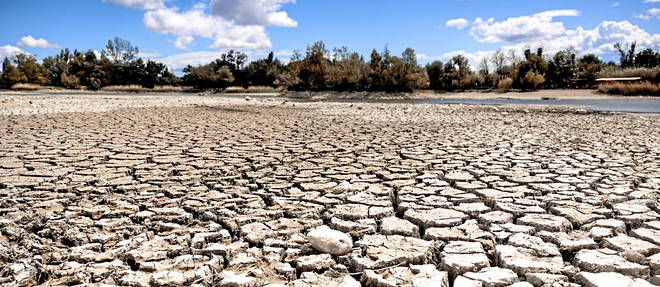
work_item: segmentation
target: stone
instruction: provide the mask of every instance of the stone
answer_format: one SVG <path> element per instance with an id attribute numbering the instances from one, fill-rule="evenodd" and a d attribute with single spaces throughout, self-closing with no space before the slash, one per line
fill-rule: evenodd
<path id="1" fill-rule="evenodd" d="M 413 264 L 420 265 L 438 263 L 437 256 L 442 245 L 440 242 L 429 241 L 411 237 L 407 237 L 396 235 L 366 235 L 354 244 L 363 251 L 359 253 L 354 252 L 348 255 L 351 270 L 358 271 L 395 266 L 399 264 Z"/>
<path id="2" fill-rule="evenodd" d="M 616 254 L 616 252 L 612 250 L 579 250 L 574 257 L 573 264 L 581 270 L 584 271 L 596 273 L 603 272 L 615 272 L 630 276 L 644 278 L 649 276 L 650 272 L 650 267 L 631 262 Z"/>
<path id="3" fill-rule="evenodd" d="M 622 234 L 620 234 L 614 237 L 604 239 L 602 245 L 604 247 L 612 249 L 619 251 L 634 251 L 644 255 L 648 255 L 650 254 L 657 253 L 660 249 L 658 246 L 650 242 L 632 237 Z"/>
<path id="4" fill-rule="evenodd" d="M 438 271 L 435 266 L 428 264 L 430 265 L 412 265 L 409 267 L 400 267 L 388 268 L 380 270 L 365 270 L 362 274 L 361 280 L 365 286 L 382 287 L 410 286 L 417 287 L 432 286 L 445 287 L 449 287 L 447 272 Z"/>
<path id="5" fill-rule="evenodd" d="M 655 286 L 647 281 L 642 279 L 634 278 L 629 277 L 622 274 L 611 272 L 594 273 L 586 272 L 579 272 L 575 277 L 575 281 L 581 284 L 586 287 L 613 287 L 617 286 L 636 287 L 650 287 Z"/>
<path id="6" fill-rule="evenodd" d="M 559 232 L 568 231 L 572 229 L 572 225 L 570 221 L 563 217 L 553 215 L 549 214 L 530 214 L 525 216 L 518 219 L 517 224 L 527 225 L 535 227 L 539 231 L 545 230 L 543 231 Z"/>
<path id="7" fill-rule="evenodd" d="M 349 235 L 340 231 L 334 230 L 327 226 L 321 226 L 307 233 L 307 238 L 313 247 L 320 252 L 327 253 L 334 255 L 344 255 L 350 252 L 353 247 L 353 240 Z"/>
<path id="8" fill-rule="evenodd" d="M 409 221 L 395 217 L 387 217 L 382 219 L 382 221 L 380 229 L 380 233 L 384 235 L 399 235 L 413 237 L 419 237 L 419 227 Z"/>
<path id="9" fill-rule="evenodd" d="M 564 275 L 559 274 L 539 273 L 526 273 L 525 276 L 526 281 L 530 283 L 534 286 L 552 286 L 552 284 L 559 282 L 568 282 L 568 277 Z"/>
<path id="10" fill-rule="evenodd" d="M 459 211 L 443 208 L 435 208 L 437 209 L 423 210 L 407 210 L 404 214 L 403 218 L 425 229 L 432 227 L 446 227 L 461 225 L 465 219 L 469 218 L 469 216 Z"/>
<path id="11" fill-rule="evenodd" d="M 477 281 L 481 282 L 483 287 L 501 287 L 508 286 L 518 281 L 518 275 L 510 269 L 501 268 L 497 267 L 488 267 L 483 269 L 478 272 L 468 272 L 462 275 L 466 278 Z"/>
<path id="12" fill-rule="evenodd" d="M 319 254 L 315 255 L 302 256 L 295 260 L 295 264 L 298 270 L 302 272 L 323 270 L 331 267 L 335 265 L 335 262 L 330 254 Z"/>

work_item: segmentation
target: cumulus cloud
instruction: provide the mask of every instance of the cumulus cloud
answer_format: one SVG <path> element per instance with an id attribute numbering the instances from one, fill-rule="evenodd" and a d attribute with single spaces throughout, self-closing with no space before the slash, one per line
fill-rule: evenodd
<path id="1" fill-rule="evenodd" d="M 9 45 L 4 45 L 6 46 L 0 46 L 0 61 L 2 61 L 6 58 L 11 58 L 18 54 L 25 53 L 27 53 L 21 49 L 20 48 Z"/>
<path id="2" fill-rule="evenodd" d="M 269 26 L 296 27 L 298 23 L 289 17 L 286 11 L 280 11 L 283 4 L 290 3 L 295 3 L 295 0 L 254 0 L 250 1 L 240 0 L 211 0 L 211 13 L 215 15 L 231 21 L 238 25 L 252 25 Z"/>
<path id="3" fill-rule="evenodd" d="M 513 17 L 497 23 L 493 17 L 485 21 L 480 18 L 475 20 L 470 31 L 471 35 L 478 41 L 484 43 L 488 43 L 509 42 L 514 43 L 534 41 L 553 38 L 552 37 L 565 33 L 566 29 L 563 23 L 554 21 L 554 17 L 578 16 L 580 11 L 574 10 L 551 10 L 527 16 Z"/>
<path id="4" fill-rule="evenodd" d="M 501 22 L 490 19 L 486 21 L 477 18 L 472 25 L 470 32 L 478 42 L 501 43 L 498 48 L 505 51 L 514 50 L 518 56 L 526 49 L 535 49 L 539 47 L 543 47 L 545 55 L 551 55 L 563 49 L 573 48 L 580 54 L 586 54 L 591 53 L 602 56 L 614 56 L 614 43 L 629 44 L 636 41 L 639 49 L 650 48 L 656 50 L 660 50 L 660 34 L 651 34 L 640 27 L 627 21 L 604 21 L 591 29 L 580 27 L 573 29 L 566 28 L 563 23 L 551 19 L 560 16 L 577 16 L 580 12 L 573 10 L 553 10 L 526 16 L 511 18 Z M 421 54 L 417 56 L 420 61 L 427 61 L 440 60 L 444 62 L 459 54 L 467 57 L 474 70 L 483 58 L 490 57 L 496 50 L 484 50 L 482 51 L 455 51 L 435 56 Z M 513 35 L 507 35 L 496 30 L 496 28 L 508 31 Z M 520 23 L 537 24 L 526 28 Z"/>
<path id="5" fill-rule="evenodd" d="M 644 1 L 642 2 L 644 3 L 660 3 L 660 0 L 646 0 Z"/>
<path id="6" fill-rule="evenodd" d="M 144 23 L 147 28 L 154 32 L 165 34 L 171 34 L 177 36 L 177 40 L 174 41 L 176 47 L 183 50 L 192 42 L 194 35 L 215 40 L 211 47 L 216 48 L 266 49 L 271 47 L 271 42 L 263 26 L 254 25 L 244 26 L 234 25 L 232 22 L 216 16 L 205 13 L 202 7 L 197 6 L 192 9 L 181 13 L 177 8 L 170 8 L 147 11 L 144 16 Z"/>
<path id="7" fill-rule="evenodd" d="M 452 19 L 447 21 L 445 25 L 447 27 L 453 27 L 457 29 L 461 30 L 468 26 L 469 24 L 468 20 L 464 18 L 459 18 L 455 19 Z"/>
<path id="8" fill-rule="evenodd" d="M 209 9 L 205 3 L 201 2 L 194 5 L 188 11 L 183 11 L 176 7 L 166 7 L 165 3 L 170 0 L 104 0 L 130 7 L 135 7 L 147 10 L 144 15 L 143 20 L 144 25 L 153 32 L 175 36 L 175 40 L 169 41 L 179 50 L 188 50 L 190 45 L 194 44 L 196 36 L 213 40 L 210 48 L 259 49 L 268 49 L 273 45 L 265 29 L 266 26 L 297 27 L 297 22 L 289 17 L 285 11 L 281 11 L 283 5 L 287 3 L 295 3 L 295 0 L 253 0 L 249 1 L 237 0 L 211 0 Z"/>
<path id="9" fill-rule="evenodd" d="M 51 43 L 45 39 L 41 38 L 37 39 L 35 38 L 31 35 L 26 35 L 28 36 L 21 37 L 17 43 L 17 45 L 22 47 L 39 48 L 59 48 L 60 46 L 56 44 Z"/>
<path id="10" fill-rule="evenodd" d="M 110 2 L 124 6 L 143 10 L 147 10 L 160 9 L 165 8 L 165 2 L 169 0 L 101 0 L 104 2 Z"/>

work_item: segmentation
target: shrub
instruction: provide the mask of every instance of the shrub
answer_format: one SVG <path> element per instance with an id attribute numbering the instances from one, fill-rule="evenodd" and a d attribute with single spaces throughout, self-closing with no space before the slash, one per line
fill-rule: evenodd
<path id="1" fill-rule="evenodd" d="M 647 81 L 641 81 L 643 82 L 623 83 L 619 82 L 605 83 L 599 85 L 598 90 L 599 92 L 607 94 L 612 94 L 628 96 L 660 96 L 660 84 L 654 83 Z"/>
<path id="2" fill-rule="evenodd" d="M 525 74 L 524 83 L 525 87 L 535 89 L 545 82 L 545 80 L 544 76 L 538 73 L 530 71 Z"/>
<path id="3" fill-rule="evenodd" d="M 514 81 L 510 78 L 506 78 L 501 80 L 500 80 L 497 85 L 497 87 L 498 91 L 503 92 L 509 91 L 511 89 L 513 82 Z"/>

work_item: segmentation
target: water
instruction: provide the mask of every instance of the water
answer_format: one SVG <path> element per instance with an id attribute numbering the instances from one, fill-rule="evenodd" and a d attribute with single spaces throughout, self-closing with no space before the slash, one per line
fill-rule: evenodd
<path id="1" fill-rule="evenodd" d="M 452 104 L 477 105 L 512 105 L 545 106 L 563 106 L 580 107 L 590 111 L 617 112 L 642 113 L 660 113 L 660 98 L 634 97 L 629 98 L 618 98 L 570 99 L 548 99 L 550 100 L 534 99 L 498 98 L 490 99 L 456 98 L 425 99 L 419 100 L 362 100 L 358 99 L 354 100 L 339 99 L 335 100 L 329 100 L 329 102 L 362 102 L 385 103 L 401 103 L 424 104 L 443 104 L 447 105 Z M 304 102 L 309 100 L 300 100 Z"/>
<path id="2" fill-rule="evenodd" d="M 527 99 L 430 99 L 417 101 L 418 103 L 433 104 L 456 104 L 479 105 L 529 105 L 552 106 L 578 106 L 593 111 L 620 112 L 645 113 L 660 113 L 660 98 L 614 98 L 610 99 L 555 99 L 549 100 Z"/>

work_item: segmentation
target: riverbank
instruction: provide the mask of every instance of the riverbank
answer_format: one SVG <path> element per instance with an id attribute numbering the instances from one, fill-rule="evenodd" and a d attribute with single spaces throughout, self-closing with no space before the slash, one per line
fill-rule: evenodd
<path id="1" fill-rule="evenodd" d="M 615 95 L 611 95 L 599 93 L 595 90 L 586 90 L 540 90 L 528 92 L 507 92 L 503 93 L 495 92 L 470 91 L 466 92 L 446 92 L 424 91 L 417 91 L 410 93 L 361 92 L 295 92 L 291 91 L 282 93 L 281 96 L 290 98 L 316 100 L 416 100 L 439 99 L 510 99 L 533 100 L 570 99 L 601 99 L 624 98 L 648 98 L 646 97 L 636 97 Z"/>

